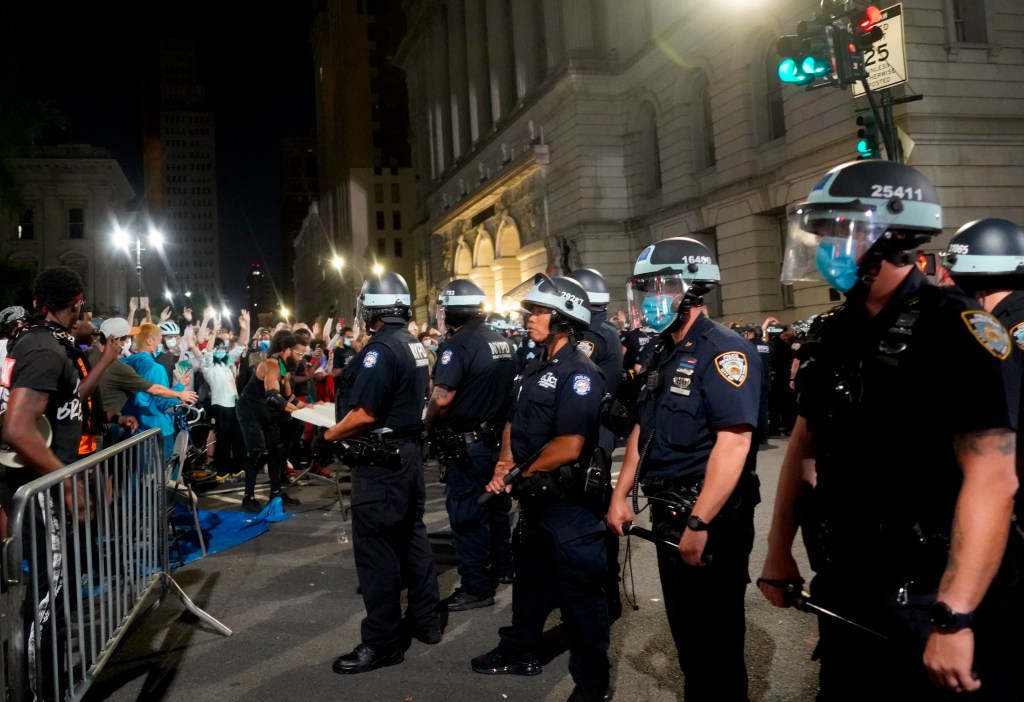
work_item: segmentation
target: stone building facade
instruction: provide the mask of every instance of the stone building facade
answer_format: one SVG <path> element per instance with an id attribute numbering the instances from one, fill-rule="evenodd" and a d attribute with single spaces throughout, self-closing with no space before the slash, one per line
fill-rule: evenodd
<path id="1" fill-rule="evenodd" d="M 788 323 L 828 307 L 838 296 L 822 284 L 779 284 L 787 207 L 801 200 L 826 169 L 856 157 L 856 114 L 868 104 L 848 91 L 831 88 L 811 92 L 778 83 L 775 40 L 819 9 L 816 1 L 784 0 L 774 3 L 702 3 L 680 0 L 411 0 L 405 3 L 409 29 L 395 59 L 408 75 L 413 164 L 420 186 L 416 316 L 429 317 L 438 291 L 451 277 L 475 278 L 500 308 L 502 293 L 535 272 L 561 273 L 580 265 L 601 269 L 612 288 L 612 312 L 624 307 L 624 282 L 641 247 L 663 237 L 687 235 L 703 240 L 718 255 L 724 282 L 708 302 L 713 317 L 760 322 L 769 313 Z M 922 170 L 938 187 L 945 209 L 946 236 L 933 243 L 941 248 L 959 225 L 985 215 L 1024 221 L 1024 70 L 1024 6 L 1013 0 L 910 0 L 902 5 L 910 82 L 891 89 L 894 97 L 923 93 L 924 99 L 894 109 L 909 152 L 906 162 Z"/>
<path id="2" fill-rule="evenodd" d="M 15 208 L 11 202 L 0 201 L 0 229 L 3 233 L 0 254 L 7 265 L 28 270 L 34 275 L 47 266 L 64 265 L 78 270 L 85 283 L 85 298 L 96 314 L 126 313 L 128 297 L 137 294 L 135 261 L 114 246 L 113 231 L 118 217 L 135 195 L 119 165 L 106 149 L 85 145 L 37 147 L 27 156 L 10 159 L 10 165 L 19 185 L 23 206 Z"/>

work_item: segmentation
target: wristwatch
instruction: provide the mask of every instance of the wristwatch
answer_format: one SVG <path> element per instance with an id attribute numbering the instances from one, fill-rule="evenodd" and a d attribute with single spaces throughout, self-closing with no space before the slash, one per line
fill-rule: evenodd
<path id="1" fill-rule="evenodd" d="M 929 617 L 932 624 L 940 631 L 950 633 L 958 631 L 965 628 L 972 628 L 975 620 L 975 612 L 963 613 L 955 612 L 946 604 L 939 600 L 929 607 Z"/>
<path id="2" fill-rule="evenodd" d="M 702 520 L 699 516 L 691 515 L 687 520 L 686 524 L 689 529 L 693 531 L 706 531 L 709 527 L 709 523 Z"/>

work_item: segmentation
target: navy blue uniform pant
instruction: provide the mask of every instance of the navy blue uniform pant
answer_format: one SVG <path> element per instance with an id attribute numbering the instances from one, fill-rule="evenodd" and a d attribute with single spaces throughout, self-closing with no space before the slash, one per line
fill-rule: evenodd
<path id="1" fill-rule="evenodd" d="M 748 566 L 753 540 L 753 508 L 738 510 L 723 510 L 711 523 L 705 554 L 711 553 L 711 562 L 697 567 L 686 565 L 677 551 L 659 546 L 657 550 L 659 571 L 668 620 L 684 677 L 685 699 L 689 702 L 746 702 L 748 679 L 744 656 L 745 624 L 744 596 L 749 581 Z M 678 542 L 681 534 L 678 521 L 670 519 L 663 507 L 656 505 L 652 510 L 653 531 L 668 540 Z"/>
<path id="2" fill-rule="evenodd" d="M 528 652 L 536 653 L 540 645 L 546 620 L 555 606 L 560 606 L 563 620 L 568 627 L 570 644 L 569 670 L 576 684 L 602 693 L 609 683 L 610 661 L 608 655 L 610 628 L 604 585 L 606 578 L 605 524 L 583 506 L 563 499 L 538 509 L 524 502 L 521 506 L 513 546 L 516 575 L 513 590 L 513 609 L 512 624 L 499 630 L 501 651 L 513 655 Z"/>
<path id="3" fill-rule="evenodd" d="M 394 650 L 400 645 L 401 605 L 401 590 L 408 588 L 406 617 L 413 628 L 426 631 L 438 625 L 439 598 L 436 571 L 424 521 L 425 489 L 421 450 L 417 443 L 410 441 L 396 444 L 401 456 L 401 466 L 396 468 L 360 465 L 354 467 L 352 475 L 352 521 L 354 558 L 366 613 L 361 625 L 362 642 L 377 649 Z"/>
<path id="4" fill-rule="evenodd" d="M 449 466 L 447 473 L 446 505 L 454 537 L 454 543 L 462 589 L 472 597 L 483 598 L 492 596 L 498 577 L 511 574 L 514 568 L 512 563 L 510 518 L 511 498 L 505 493 L 495 496 L 481 505 L 476 502 L 493 475 L 499 452 L 484 442 L 475 442 L 466 446 L 470 462 Z"/>

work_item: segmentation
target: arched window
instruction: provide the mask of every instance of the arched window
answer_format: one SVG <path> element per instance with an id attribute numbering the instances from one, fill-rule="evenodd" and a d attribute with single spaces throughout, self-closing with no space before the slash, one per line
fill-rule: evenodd
<path id="1" fill-rule="evenodd" d="M 649 193 L 659 190 L 662 185 L 662 180 L 657 122 L 657 116 L 654 106 L 648 102 L 644 102 L 641 107 L 639 143 L 640 173 L 644 192 Z"/>
<path id="2" fill-rule="evenodd" d="M 778 61 L 771 46 L 764 53 L 763 62 L 762 78 L 764 82 L 766 132 L 767 140 L 771 141 L 785 136 L 786 131 L 782 82 L 779 80 L 777 71 Z"/>
<path id="3" fill-rule="evenodd" d="M 698 171 L 713 167 L 716 163 L 716 155 L 710 87 L 707 75 L 701 70 L 694 78 L 693 89 L 693 99 L 691 103 L 691 120 L 693 132 L 693 146 L 695 166 Z"/>

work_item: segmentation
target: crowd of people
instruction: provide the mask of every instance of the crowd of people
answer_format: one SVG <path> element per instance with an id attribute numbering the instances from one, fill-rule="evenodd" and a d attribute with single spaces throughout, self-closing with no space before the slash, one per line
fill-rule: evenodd
<path id="1" fill-rule="evenodd" d="M 243 509 L 261 509 L 254 492 L 257 471 L 266 463 L 272 496 L 296 505 L 284 491 L 289 466 L 310 460 L 319 471 L 337 454 L 351 468 L 353 551 L 365 613 L 358 643 L 332 664 L 338 674 L 357 674 L 401 663 L 413 637 L 428 645 L 442 641 L 441 615 L 492 606 L 499 585 L 512 583 L 512 614 L 495 647 L 469 661 L 478 674 L 538 675 L 545 622 L 557 607 L 568 630 L 572 701 L 608 700 L 612 695 L 611 627 L 620 618 L 618 542 L 649 507 L 666 615 L 689 702 L 748 700 L 744 601 L 760 491 L 757 454 L 769 436 L 789 436 L 758 586 L 774 605 L 818 604 L 821 702 L 884 698 L 940 701 L 965 692 L 973 699 L 1016 700 L 1024 690 L 1019 671 L 1023 537 L 1014 514 L 1024 319 L 1024 230 L 1000 219 L 969 223 L 956 234 L 944 262 L 953 285 L 935 286 L 916 265 L 914 251 L 942 232 L 942 211 L 933 186 L 915 169 L 889 161 L 859 161 L 834 168 L 790 214 L 782 282 L 823 281 L 847 296 L 843 304 L 810 320 L 724 326 L 709 318 L 703 299 L 722 279 L 717 259 L 707 247 L 686 236 L 657 241 L 640 252 L 626 286 L 628 312 L 608 316 L 609 284 L 593 268 L 531 278 L 505 295 L 506 308 L 524 312 L 515 320 L 485 314 L 485 292 L 470 280 L 454 279 L 440 293 L 436 326 L 412 323 L 410 289 L 394 271 L 372 276 L 361 287 L 355 329 L 341 322 L 250 330 L 248 314 L 239 315 L 238 331 L 208 310 L 199 321 L 167 310 L 137 327 L 109 318 L 94 332 L 85 311 L 81 282 L 69 269 L 46 269 L 36 284 L 36 313 L 15 324 L 0 387 L 8 415 L 2 439 L 24 455 L 28 470 L 0 474 L 0 504 L 8 505 L 18 483 L 55 469 L 89 450 L 84 435 L 116 439 L 139 427 L 166 428 L 166 409 L 176 402 L 207 402 L 218 432 L 217 465 L 223 476 L 245 475 Z M 426 451 L 441 464 L 461 583 L 442 599 L 424 521 Z M 322 399 L 335 401 L 335 425 L 317 430 L 290 415 Z M 791 547 L 801 531 L 814 573 L 808 595 Z M 31 418 L 44 413 L 54 428 L 51 448 L 34 438 Z M 941 410 L 919 393 L 923 381 L 944 380 Z M 97 387 L 102 397 L 100 423 L 85 421 Z M 614 448 L 626 448 L 617 482 L 610 478 Z M 72 364 L 92 344 L 87 363 Z"/>

